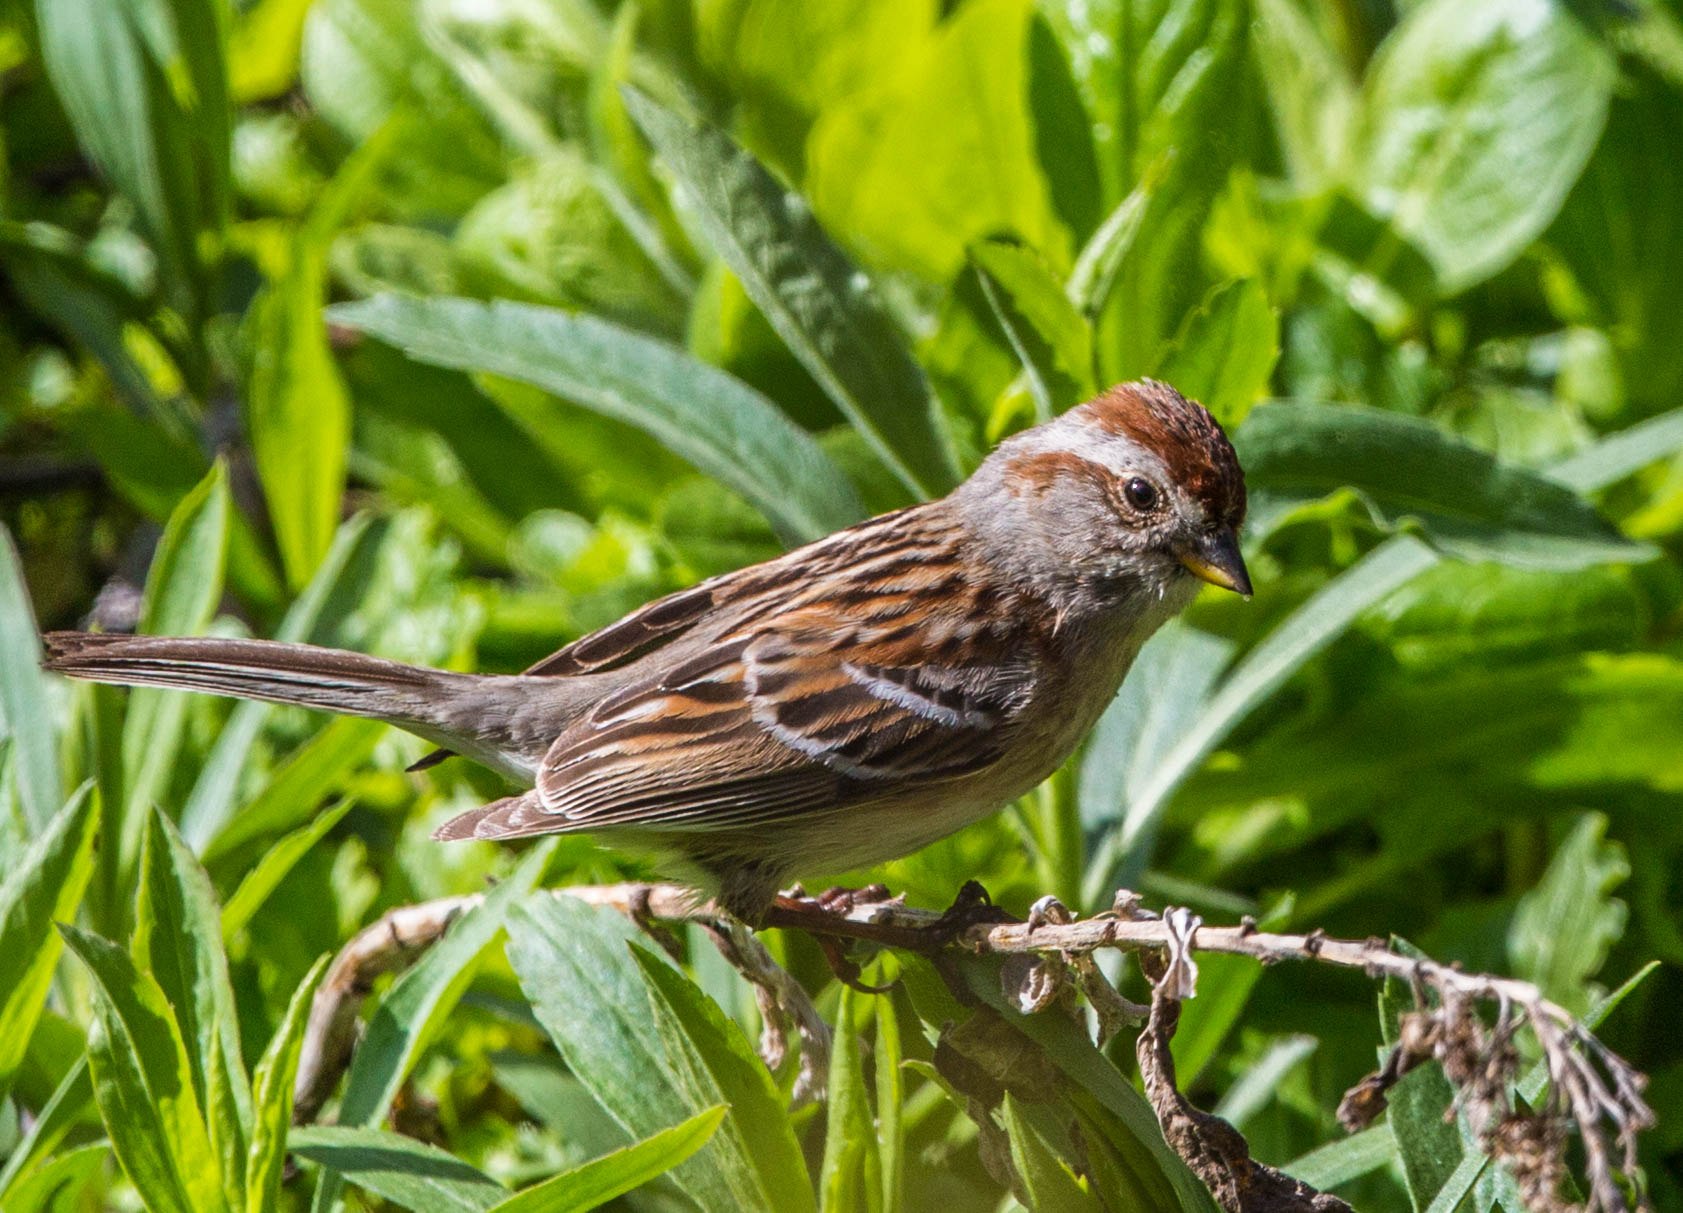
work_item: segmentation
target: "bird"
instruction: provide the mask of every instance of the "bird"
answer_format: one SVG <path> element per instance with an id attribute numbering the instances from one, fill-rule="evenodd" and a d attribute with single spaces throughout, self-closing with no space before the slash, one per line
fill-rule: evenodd
<path id="1" fill-rule="evenodd" d="M 783 554 L 661 597 L 515 675 L 447 672 L 316 646 L 261 640 L 55 632 L 44 637 L 47 670 L 102 683 L 184 689 L 380 719 L 500 772 L 524 790 L 452 817 L 434 833 L 439 840 L 502 839 L 587 831 L 614 845 L 657 854 L 666 874 L 704 891 L 741 922 L 758 924 L 787 882 L 803 874 L 842 872 L 903 856 L 1009 804 L 1058 769 L 1113 699 L 1144 642 L 1209 583 L 1248 597 L 1252 587 L 1238 541 L 1247 503 L 1243 473 L 1229 438 L 1208 410 L 1159 381 L 1121 383 L 1054 418 L 1006 438 L 948 495 L 874 517 Z"/>

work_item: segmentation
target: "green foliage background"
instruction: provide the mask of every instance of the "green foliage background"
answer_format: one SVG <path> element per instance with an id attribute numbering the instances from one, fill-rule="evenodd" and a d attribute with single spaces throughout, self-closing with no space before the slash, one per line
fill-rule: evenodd
<path id="1" fill-rule="evenodd" d="M 955 483 L 997 439 L 1121 379 L 1157 374 L 1211 405 L 1233 432 L 1252 487 L 1252 603 L 1209 596 L 1153 644 L 1079 759 L 1017 807 L 883 871 L 862 873 L 937 907 L 973 876 L 1017 912 L 1043 892 L 1096 911 L 1120 883 L 1216 918 L 1405 937 L 1438 957 L 1525 976 L 1577 1011 L 1639 975 L 1603 1033 L 1654 1079 L 1644 1164 L 1656 1207 L 1682 1210 L 1683 862 L 1683 23 L 1675 0 L 79 0 L 0 3 L 0 516 L 0 1159 L 0 1207 L 556 1209 L 1210 1209 L 1153 1130 L 1125 1040 L 1101 1057 L 1070 1020 L 1015 1015 L 985 964 L 966 971 L 980 1003 L 962 1007 L 922 964 L 873 966 L 904 981 L 890 998 L 841 994 L 806 940 L 768 939 L 839 1024 L 828 1107 L 789 1110 L 793 1071 L 763 1068 L 751 996 L 698 937 L 677 969 L 620 919 L 531 890 L 642 873 L 582 839 L 510 851 L 430 843 L 430 828 L 500 789 L 461 761 L 406 777 L 421 744 L 376 725 L 193 697 L 68 686 L 39 674 L 35 624 L 291 637 L 465 669 L 512 670 L 653 596 Z M 1341 1141 L 1331 1109 L 1377 1056 L 1374 992 L 1362 977 L 1210 959 L 1175 1046 L 1184 1083 L 1247 1132 L 1258 1156 L 1375 1210 L 1517 1209 L 1517 1194 L 1442 1117 L 1446 1087 L 1423 1070 L 1379 1127 Z M 387 989 L 326 1125 L 287 1132 L 302 1016 L 326 955 L 391 906 L 485 887 L 497 892 Z M 976 1058 L 1016 1057 L 971 1117 L 932 1052 L 944 1024 Z"/>

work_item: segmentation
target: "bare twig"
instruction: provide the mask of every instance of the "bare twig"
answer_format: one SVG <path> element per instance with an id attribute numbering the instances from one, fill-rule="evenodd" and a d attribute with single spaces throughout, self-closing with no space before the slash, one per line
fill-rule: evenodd
<path id="1" fill-rule="evenodd" d="M 1393 952 L 1383 940 L 1335 940 L 1318 931 L 1302 934 L 1259 931 L 1249 919 L 1235 926 L 1207 926 L 1184 910 L 1152 915 L 1132 893 L 1118 892 L 1114 910 L 1078 922 L 1063 906 L 1043 899 L 1028 922 L 975 921 L 976 916 L 910 908 L 896 899 L 848 899 L 829 905 L 797 898 L 778 902 L 763 923 L 924 953 L 955 951 L 1031 958 L 1012 977 L 1019 1005 L 1050 1006 L 1071 972 L 1109 1033 L 1145 1010 L 1122 999 L 1098 972 L 1091 954 L 1103 948 L 1156 954 L 1157 988 L 1140 1050 L 1165 1048 L 1180 1001 L 1194 992 L 1197 952 L 1244 955 L 1264 964 L 1303 960 L 1364 971 L 1370 978 L 1393 977 L 1414 988 L 1422 1009 L 1404 1018 L 1400 1041 L 1382 1069 L 1347 1094 L 1339 1113 L 1348 1128 L 1361 1127 L 1383 1111 L 1387 1090 L 1412 1067 L 1428 1059 L 1440 1062 L 1471 1122 L 1493 1155 L 1513 1167 L 1529 1208 L 1551 1212 L 1567 1208 L 1559 1198 L 1565 1125 L 1576 1129 L 1585 1151 L 1590 1192 L 1584 1213 L 1621 1213 L 1630 1208 L 1623 1185 L 1636 1174 L 1636 1136 L 1655 1122 L 1642 1096 L 1645 1078 L 1533 985 L 1516 979 L 1476 973 Z M 300 1121 L 317 1112 L 350 1055 L 358 1007 L 376 975 L 401 967 L 479 898 L 462 896 L 396 910 L 354 938 L 338 956 L 313 1005 L 297 1085 Z M 724 954 L 755 986 L 769 1027 L 761 1046 L 773 1064 L 783 1059 L 790 1025 L 802 1040 L 803 1069 L 797 1088 L 803 1096 L 819 1090 L 827 1032 L 804 992 L 747 932 L 712 905 L 675 885 L 622 884 L 554 890 L 554 894 L 619 909 L 641 922 L 697 922 L 706 926 Z M 1550 1080 L 1547 1098 L 1537 1111 L 1516 1111 L 1511 1098 L 1517 1062 L 1512 1036 L 1524 1025 L 1540 1044 Z M 1495 1027 L 1486 1027 L 1473 1008 L 1495 1005 Z M 1172 1088 L 1173 1072 L 1158 1065 L 1157 1081 Z"/>

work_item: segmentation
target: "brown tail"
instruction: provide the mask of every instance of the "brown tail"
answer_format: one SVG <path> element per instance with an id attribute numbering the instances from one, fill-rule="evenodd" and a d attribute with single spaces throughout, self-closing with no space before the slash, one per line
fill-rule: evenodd
<path id="1" fill-rule="evenodd" d="M 192 690 L 384 720 L 518 777 L 529 774 L 534 746 L 541 755 L 545 720 L 521 709 L 543 710 L 541 697 L 523 693 L 527 688 L 504 686 L 515 679 L 460 674 L 399 663 L 343 650 L 261 640 L 159 637 L 58 632 L 45 635 L 46 668 L 72 677 L 111 684 Z"/>

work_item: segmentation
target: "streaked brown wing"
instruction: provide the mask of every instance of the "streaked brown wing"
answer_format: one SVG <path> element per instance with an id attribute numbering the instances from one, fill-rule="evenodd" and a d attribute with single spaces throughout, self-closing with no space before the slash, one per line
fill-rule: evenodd
<path id="1" fill-rule="evenodd" d="M 909 632 L 898 610 L 886 618 L 872 615 L 868 603 L 847 611 L 817 603 L 778 614 L 701 655 L 609 697 L 560 737 L 547 755 L 536 782 L 539 801 L 561 829 L 637 827 L 667 830 L 750 826 L 878 796 L 889 789 L 951 778 L 983 769 L 999 758 L 1034 687 L 1031 661 L 1011 651 L 1008 636 L 964 636 L 932 652 L 922 631 Z"/>

